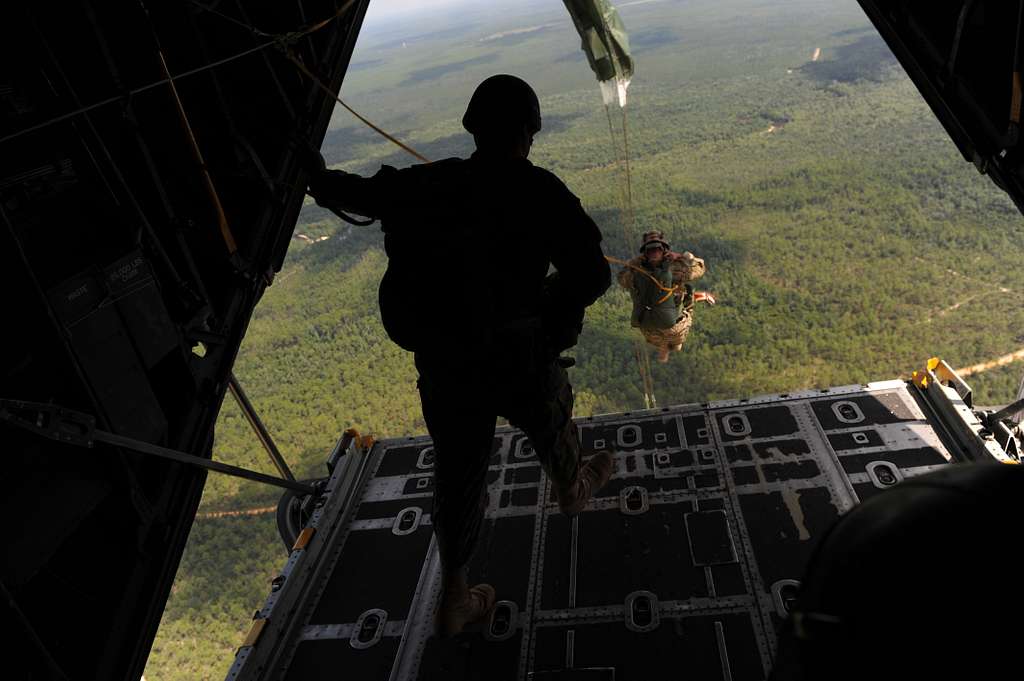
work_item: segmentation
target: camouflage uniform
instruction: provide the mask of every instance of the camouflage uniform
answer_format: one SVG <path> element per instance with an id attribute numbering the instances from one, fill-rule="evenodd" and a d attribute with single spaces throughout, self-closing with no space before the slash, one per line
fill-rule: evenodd
<path id="1" fill-rule="evenodd" d="M 675 295 L 675 301 L 679 309 L 679 318 L 673 326 L 665 329 L 640 326 L 639 328 L 646 341 L 653 346 L 660 349 L 665 348 L 675 351 L 680 351 L 692 325 L 694 305 L 693 290 L 689 283 L 703 276 L 706 271 L 706 266 L 704 260 L 687 251 L 681 254 L 673 254 L 669 266 L 672 272 L 672 284 L 681 288 Z M 624 267 L 617 275 L 618 282 L 623 288 L 633 291 L 635 278 L 644 276 L 630 267 Z M 633 268 L 644 269 L 644 256 L 637 256 L 628 262 Z"/>

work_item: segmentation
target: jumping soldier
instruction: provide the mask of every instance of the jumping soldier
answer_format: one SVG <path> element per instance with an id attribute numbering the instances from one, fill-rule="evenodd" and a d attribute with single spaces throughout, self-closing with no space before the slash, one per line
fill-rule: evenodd
<path id="1" fill-rule="evenodd" d="M 573 395 L 561 352 L 577 343 L 585 309 L 610 286 L 610 271 L 600 247 L 601 233 L 577 199 L 555 175 L 527 161 L 534 135 L 542 128 L 538 98 L 527 83 L 510 75 L 497 75 L 484 80 L 474 92 L 462 121 L 477 147 L 469 159 L 452 158 L 399 170 L 386 166 L 369 178 L 325 168 L 318 154 L 308 189 L 318 203 L 344 216 L 345 210 L 381 220 L 389 263 L 379 289 L 382 320 L 391 339 L 414 354 L 423 415 L 435 448 L 433 523 L 443 570 L 443 589 L 437 619 L 438 635 L 451 636 L 488 614 L 496 599 L 490 584 L 468 585 L 467 565 L 478 539 L 486 505 L 486 475 L 498 415 L 525 431 L 553 486 L 561 510 L 568 515 L 579 513 L 612 473 L 613 461 L 609 451 L 596 452 L 584 465 L 576 427 L 572 421 Z M 551 264 L 558 274 L 547 277 Z"/>
<path id="2" fill-rule="evenodd" d="M 709 291 L 695 291 L 689 283 L 703 276 L 706 270 L 705 261 L 689 252 L 678 253 L 672 252 L 661 231 L 650 231 L 643 234 L 640 256 L 634 258 L 617 274 L 619 284 L 630 292 L 633 304 L 631 325 L 640 330 L 647 342 L 658 349 L 658 362 L 667 362 L 671 352 L 680 352 L 692 325 L 694 304 L 702 301 L 714 306 L 716 299 Z"/>

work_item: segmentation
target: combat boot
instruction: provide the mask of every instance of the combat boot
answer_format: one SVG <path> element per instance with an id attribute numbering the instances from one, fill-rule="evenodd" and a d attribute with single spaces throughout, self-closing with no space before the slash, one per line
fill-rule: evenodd
<path id="1" fill-rule="evenodd" d="M 441 598 L 436 618 L 436 633 L 439 638 L 450 638 L 460 633 L 466 625 L 480 620 L 487 616 L 494 605 L 496 597 L 494 588 L 488 584 L 479 584 L 472 587 L 468 587 L 466 569 L 461 568 L 443 578 Z"/>
<path id="2" fill-rule="evenodd" d="M 607 483 L 614 471 L 614 462 L 611 452 L 603 450 L 597 453 L 584 465 L 580 468 L 576 481 L 566 488 L 556 488 L 556 493 L 561 511 L 571 517 L 582 511 L 595 493 Z"/>

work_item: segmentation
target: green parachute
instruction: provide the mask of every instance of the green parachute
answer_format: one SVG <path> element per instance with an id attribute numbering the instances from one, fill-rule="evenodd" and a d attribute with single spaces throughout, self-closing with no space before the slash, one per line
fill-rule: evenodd
<path id="1" fill-rule="evenodd" d="M 633 74 L 633 62 L 625 29 L 616 9 L 608 0 L 563 0 L 582 39 L 582 48 L 600 84 L 604 103 L 607 107 L 616 101 L 621 108 L 626 106 L 626 92 Z"/>

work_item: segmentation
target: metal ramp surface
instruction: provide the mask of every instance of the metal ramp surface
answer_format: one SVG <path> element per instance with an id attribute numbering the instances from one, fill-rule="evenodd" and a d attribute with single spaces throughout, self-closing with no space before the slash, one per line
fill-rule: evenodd
<path id="1" fill-rule="evenodd" d="M 616 474 L 587 510 L 571 521 L 560 514 L 530 444 L 518 430 L 498 429 L 490 462 L 487 519 L 470 572 L 470 583 L 485 581 L 495 586 L 500 601 L 488 623 L 451 641 L 437 641 L 430 633 L 441 576 L 430 523 L 433 453 L 428 437 L 378 441 L 369 450 L 353 447 L 339 459 L 316 514 L 298 541 L 230 672 L 228 679 L 346 680 L 391 679 L 449 680 L 604 679 L 653 681 L 681 677 L 741 681 L 763 679 L 771 668 L 776 637 L 814 544 L 840 514 L 901 480 L 970 456 L 929 404 L 926 391 L 900 380 L 871 384 L 578 419 L 583 445 L 616 448 Z M 977 420 L 952 388 L 936 386 L 976 434 Z"/>

